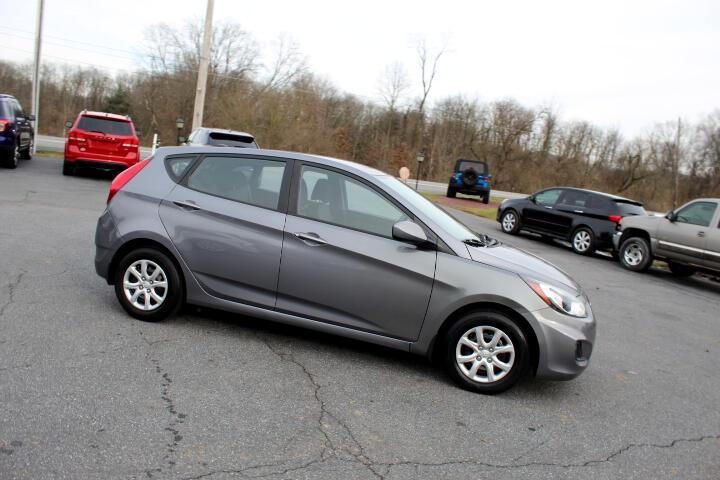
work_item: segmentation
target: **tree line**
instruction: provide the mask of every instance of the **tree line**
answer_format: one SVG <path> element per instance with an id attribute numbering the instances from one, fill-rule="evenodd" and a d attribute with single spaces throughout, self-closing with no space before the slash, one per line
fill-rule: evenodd
<path id="1" fill-rule="evenodd" d="M 614 193 L 643 201 L 649 209 L 663 210 L 700 196 L 720 196 L 720 109 L 693 124 L 680 120 L 659 123 L 635 138 L 625 138 L 618 130 L 601 128 L 585 121 L 564 122 L 552 108 L 524 106 L 511 99 L 484 102 L 457 94 L 430 102 L 433 81 L 441 72 L 444 49 L 432 49 L 421 41 L 417 43 L 416 64 L 410 71 L 397 62 L 388 66 L 378 79 L 378 100 L 353 95 L 312 73 L 296 44 L 281 36 L 270 53 L 261 51 L 256 41 L 236 23 L 219 23 L 214 30 L 204 121 L 204 125 L 247 131 L 255 135 L 261 147 L 329 155 L 366 164 L 396 175 L 400 166 L 408 166 L 415 176 L 417 152 L 426 153 L 420 178 L 446 182 L 456 158 L 486 160 L 493 175 L 494 188 L 529 193 L 548 186 L 574 186 Z M 177 133 L 175 123 L 178 116 L 190 123 L 200 54 L 201 26 L 190 23 L 178 29 L 161 23 L 148 29 L 142 67 L 133 73 L 113 76 L 98 68 L 43 63 L 42 68 L 40 132 L 62 136 L 65 123 L 83 109 L 107 111 L 131 115 L 146 145 L 154 132 L 159 133 L 163 145 L 174 145 Z M 14 94 L 26 108 L 30 105 L 30 66 L 0 61 L 0 92 Z M 414 96 L 410 87 L 413 75 L 422 89 Z"/>

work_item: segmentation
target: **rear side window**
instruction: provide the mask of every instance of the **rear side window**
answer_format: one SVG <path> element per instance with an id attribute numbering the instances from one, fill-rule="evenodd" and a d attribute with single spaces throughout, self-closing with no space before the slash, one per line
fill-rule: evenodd
<path id="1" fill-rule="evenodd" d="M 178 182 L 184 175 L 192 164 L 196 157 L 192 156 L 185 156 L 181 157 L 172 157 L 167 159 L 166 162 L 167 169 L 169 174 L 174 181 Z"/>
<path id="2" fill-rule="evenodd" d="M 0 118 L 7 118 L 5 119 L 12 117 L 8 102 L 4 101 L 0 101 Z"/>
<path id="3" fill-rule="evenodd" d="M 619 202 L 615 201 L 616 204 L 619 211 L 620 215 L 625 216 L 631 216 L 638 215 L 642 216 L 647 215 L 646 211 L 641 205 L 633 204 L 625 202 Z"/>
<path id="4" fill-rule="evenodd" d="M 223 146 L 236 147 L 255 148 L 255 143 L 253 137 L 220 132 L 210 132 L 208 140 L 208 144 L 214 146 Z"/>
<path id="5" fill-rule="evenodd" d="M 86 116 L 82 116 L 77 126 L 79 129 L 90 132 L 96 132 L 114 135 L 118 135 L 129 136 L 133 135 L 130 123 L 127 121 L 118 120 L 103 118 L 99 118 Z"/>
<path id="6" fill-rule="evenodd" d="M 204 158 L 194 171 L 187 178 L 187 187 L 201 192 L 231 200 L 271 209 L 278 209 L 279 200 L 286 166 L 285 161 L 219 156 L 209 156 Z"/>

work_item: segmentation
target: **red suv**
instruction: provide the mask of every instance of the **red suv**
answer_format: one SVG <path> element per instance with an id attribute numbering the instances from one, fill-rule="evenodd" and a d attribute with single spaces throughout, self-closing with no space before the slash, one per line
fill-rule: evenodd
<path id="1" fill-rule="evenodd" d="M 63 171 L 63 175 L 73 175 L 77 166 L 88 167 L 106 170 L 120 171 L 135 164 L 140 160 L 139 141 L 132 120 L 127 116 L 101 112 L 83 111 L 78 116 L 74 123 L 68 122 L 68 137 L 65 145 Z"/>

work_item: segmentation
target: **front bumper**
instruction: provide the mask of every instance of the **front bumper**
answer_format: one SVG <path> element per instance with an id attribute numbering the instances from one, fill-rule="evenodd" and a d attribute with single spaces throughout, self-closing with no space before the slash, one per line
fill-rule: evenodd
<path id="1" fill-rule="evenodd" d="M 568 380 L 576 377 L 582 373 L 588 365 L 594 347 L 596 332 L 596 323 L 592 312 L 588 307 L 588 318 L 579 318 L 568 316 L 548 307 L 531 313 L 540 329 L 537 333 L 539 346 L 538 364 L 536 374 L 537 378 L 553 380 Z"/>

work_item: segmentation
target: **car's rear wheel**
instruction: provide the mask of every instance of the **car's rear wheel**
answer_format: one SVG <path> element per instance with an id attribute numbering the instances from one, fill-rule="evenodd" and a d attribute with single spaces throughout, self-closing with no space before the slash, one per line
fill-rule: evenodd
<path id="1" fill-rule="evenodd" d="M 693 275 L 697 270 L 691 266 L 669 261 L 668 264 L 669 269 L 673 275 L 680 277 L 688 277 Z"/>
<path id="2" fill-rule="evenodd" d="M 631 237 L 623 242 L 619 252 L 620 262 L 623 267 L 629 270 L 639 272 L 647 270 L 652 263 L 653 260 L 648 241 L 641 237 Z"/>
<path id="3" fill-rule="evenodd" d="M 20 157 L 20 152 L 17 143 L 12 150 L 3 158 L 3 166 L 10 169 L 15 169 L 18 165 Z"/>
<path id="4" fill-rule="evenodd" d="M 468 314 L 461 318 L 451 327 L 446 336 L 446 345 L 445 366 L 453 380 L 463 388 L 480 393 L 490 394 L 499 393 L 510 388 L 520 379 L 527 368 L 529 360 L 529 353 L 527 340 L 521 329 L 506 316 L 498 312 L 488 311 L 476 311 Z"/>
<path id="5" fill-rule="evenodd" d="M 574 252 L 581 255 L 592 255 L 595 251 L 595 238 L 592 230 L 586 227 L 581 227 L 574 232 L 571 238 L 571 245 Z"/>
<path id="6" fill-rule="evenodd" d="M 454 187 L 448 186 L 446 196 L 449 198 L 455 198 L 456 196 L 456 191 Z"/>
<path id="7" fill-rule="evenodd" d="M 62 171 L 63 175 L 67 176 L 71 176 L 75 174 L 75 166 L 73 163 L 69 162 L 65 159 L 63 162 L 63 167 Z"/>
<path id="8" fill-rule="evenodd" d="M 31 160 L 32 158 L 32 154 L 34 146 L 34 140 L 32 137 L 27 148 L 22 152 L 21 153 L 20 158 L 24 160 Z"/>
<path id="9" fill-rule="evenodd" d="M 501 217 L 500 221 L 503 232 L 509 234 L 517 234 L 520 228 L 520 220 L 518 215 L 515 210 L 509 209 L 504 212 Z"/>
<path id="10" fill-rule="evenodd" d="M 489 204 L 490 196 L 490 194 L 489 193 L 485 193 L 483 196 L 482 202 L 485 204 Z"/>
<path id="11" fill-rule="evenodd" d="M 116 295 L 121 305 L 131 316 L 144 321 L 160 321 L 175 313 L 181 307 L 184 297 L 184 286 L 177 268 L 174 263 L 164 254 L 156 249 L 148 248 L 141 248 L 128 253 L 119 263 L 115 273 L 114 283 Z"/>

